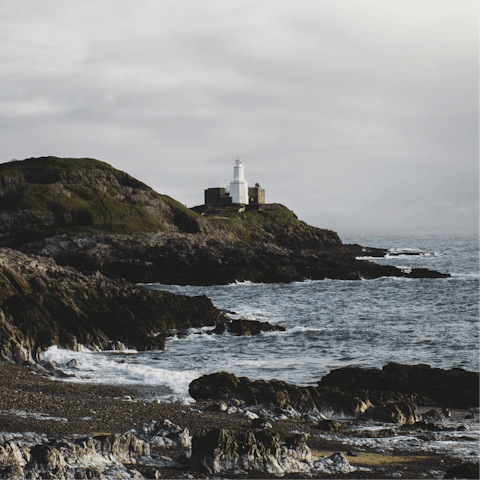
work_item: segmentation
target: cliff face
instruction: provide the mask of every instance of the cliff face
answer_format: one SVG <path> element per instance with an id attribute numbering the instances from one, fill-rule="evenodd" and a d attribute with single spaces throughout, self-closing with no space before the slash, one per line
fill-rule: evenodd
<path id="1" fill-rule="evenodd" d="M 161 334 L 171 329 L 182 329 L 222 323 L 228 319 L 205 297 L 190 297 L 155 291 L 131 284 L 123 280 L 111 280 L 96 272 L 89 275 L 82 274 L 73 269 L 59 266 L 50 258 L 29 256 L 7 248 L 0 248 L 0 359 L 19 362 L 37 360 L 39 353 L 52 345 L 75 350 L 81 344 L 94 349 L 117 349 L 123 346 L 140 350 L 164 349 L 165 339 Z"/>

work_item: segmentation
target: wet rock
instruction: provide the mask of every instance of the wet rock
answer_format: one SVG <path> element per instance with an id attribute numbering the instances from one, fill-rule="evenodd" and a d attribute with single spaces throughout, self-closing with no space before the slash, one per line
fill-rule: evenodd
<path id="1" fill-rule="evenodd" d="M 34 360 L 41 362 L 40 353 L 52 345 L 75 350 L 82 344 L 95 350 L 112 348 L 112 342 L 139 350 L 165 349 L 165 337 L 157 334 L 173 328 L 180 329 L 209 325 L 213 326 L 228 319 L 204 296 L 190 297 L 151 290 L 119 280 L 107 279 L 97 272 L 87 275 L 82 274 L 72 269 L 59 266 L 51 259 L 30 256 L 5 248 L 0 248 L 0 360 L 34 364 Z M 62 372 L 53 364 L 43 365 L 54 376 L 64 376 Z"/>
<path id="2" fill-rule="evenodd" d="M 224 333 L 225 330 L 232 334 L 238 335 L 249 336 L 256 335 L 263 332 L 280 331 L 285 331 L 285 327 L 278 325 L 273 325 L 267 322 L 262 322 L 254 320 L 240 319 L 230 321 L 230 322 L 218 325 L 211 333 L 220 334 Z"/>
<path id="3" fill-rule="evenodd" d="M 322 413 L 328 416 L 334 414 L 350 418 L 358 418 L 372 405 L 368 399 L 369 398 L 362 399 L 348 392 L 343 391 L 337 388 L 329 388 L 319 387 L 315 390 L 315 397 L 314 401 L 317 409 Z"/>
<path id="4" fill-rule="evenodd" d="M 431 409 L 421 415 L 423 419 L 430 421 L 442 421 L 446 419 L 451 417 L 451 413 L 446 409 L 441 410 L 439 409 Z"/>
<path id="5" fill-rule="evenodd" d="M 368 409 L 365 413 L 365 417 L 374 421 L 385 423 L 414 424 L 418 419 L 417 408 L 415 404 L 405 401 L 393 403 L 382 403 Z"/>
<path id="6" fill-rule="evenodd" d="M 310 387 L 301 387 L 276 380 L 267 381 L 261 380 L 251 381 L 246 377 L 238 377 L 227 372 L 218 372 L 213 374 L 203 376 L 192 381 L 189 386 L 189 394 L 197 400 L 214 400 L 222 398 L 235 398 L 243 400 L 248 405 L 268 405 L 282 409 L 285 417 L 289 416 L 289 409 L 294 409 L 299 412 L 334 413 L 345 416 L 357 417 L 368 408 L 369 404 L 347 392 L 343 392 L 337 389 Z"/>

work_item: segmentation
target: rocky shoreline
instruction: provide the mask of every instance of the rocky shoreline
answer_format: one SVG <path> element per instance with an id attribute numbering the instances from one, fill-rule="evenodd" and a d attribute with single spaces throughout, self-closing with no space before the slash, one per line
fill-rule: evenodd
<path id="1" fill-rule="evenodd" d="M 359 260 L 355 257 L 384 257 L 388 250 L 352 245 L 332 244 L 322 245 L 321 240 L 312 234 L 306 234 L 289 244 L 288 237 L 296 238 L 296 233 L 284 234 L 283 242 L 274 237 L 273 243 L 257 242 L 247 242 L 231 236 L 224 237 L 218 232 L 214 235 L 162 232 L 142 235 L 65 235 L 46 238 L 19 247 L 25 253 L 48 256 L 54 259 L 59 265 L 70 266 L 82 271 L 98 271 L 108 278 L 120 278 L 137 283 L 147 283 L 154 282 L 181 285 L 216 285 L 247 281 L 266 283 L 286 283 L 310 279 L 317 280 L 328 278 L 350 280 L 371 279 L 387 276 L 411 278 L 446 278 L 451 275 L 418 268 L 407 272 L 390 265 L 382 265 L 366 260 Z"/>
<path id="2" fill-rule="evenodd" d="M 138 350 L 164 349 L 166 336 L 170 330 L 223 324 L 230 319 L 213 305 L 206 296 L 191 297 L 155 291 L 119 279 L 113 280 L 105 277 L 98 272 L 80 273 L 72 268 L 59 266 L 50 258 L 26 255 L 14 250 L 3 248 L 0 252 L 0 359 L 20 363 L 25 362 L 32 363 L 41 361 L 40 352 L 53 345 L 74 350 L 84 346 L 99 350 L 132 348 Z"/>
<path id="3" fill-rule="evenodd" d="M 284 403 L 283 409 L 261 397 L 262 404 L 247 403 L 241 395 L 234 396 L 224 393 L 212 399 L 186 404 L 151 401 L 153 392 L 105 385 L 88 385 L 65 382 L 37 373 L 29 367 L 3 363 L 0 391 L 0 478 L 279 478 L 449 478 L 447 472 L 453 467 L 466 463 L 461 478 L 476 478 L 467 473 L 476 466 L 434 447 L 440 436 L 460 442 L 469 438 L 468 422 L 478 423 L 478 407 L 445 410 L 427 405 L 419 408 L 416 420 L 409 423 L 375 422 L 335 416 L 336 420 L 328 419 L 317 410 L 305 407 L 303 413 Z M 198 381 L 205 383 L 205 376 Z"/>
<path id="4" fill-rule="evenodd" d="M 159 282 L 167 284 L 212 285 L 245 281 L 274 283 L 326 278 L 356 280 L 386 276 L 412 278 L 444 278 L 450 275 L 426 269 L 403 269 L 377 264 L 361 258 L 384 257 L 388 250 L 343 244 L 335 232 L 309 226 L 283 205 L 273 204 L 265 211 L 233 207 L 197 212 L 98 160 L 45 157 L 0 165 L 0 361 L 0 478 L 279 478 L 442 478 L 463 459 L 436 447 L 436 442 L 472 442 L 467 429 L 478 424 L 478 374 L 457 369 L 445 371 L 424 366 L 387 365 L 381 370 L 351 368 L 335 370 L 308 388 L 277 381 L 253 381 L 224 372 L 198 378 L 189 385 L 194 404 L 155 401 L 156 392 L 141 386 L 130 388 L 63 381 L 63 366 L 42 360 L 41 352 L 53 345 L 75 351 L 83 346 L 96 350 L 163 350 L 167 335 L 193 327 L 211 326 L 210 334 L 253 335 L 282 328 L 267 323 L 230 318 L 206 297 L 190 297 L 147 289 L 137 283 Z M 472 464 L 455 476 L 477 475 L 479 467 Z M 465 452 L 464 460 L 472 460 L 472 452 Z"/>

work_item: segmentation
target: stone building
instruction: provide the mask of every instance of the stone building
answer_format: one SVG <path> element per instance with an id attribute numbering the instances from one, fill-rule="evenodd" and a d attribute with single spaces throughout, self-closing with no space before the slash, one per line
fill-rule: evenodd
<path id="1" fill-rule="evenodd" d="M 234 167 L 234 175 L 233 179 L 227 187 L 223 188 L 209 188 L 205 190 L 205 205 L 222 204 L 222 205 L 235 204 L 247 205 L 252 204 L 265 204 L 265 190 L 261 188 L 257 182 L 254 187 L 249 187 L 247 182 L 244 177 L 244 168 L 241 160 L 237 157 Z"/>

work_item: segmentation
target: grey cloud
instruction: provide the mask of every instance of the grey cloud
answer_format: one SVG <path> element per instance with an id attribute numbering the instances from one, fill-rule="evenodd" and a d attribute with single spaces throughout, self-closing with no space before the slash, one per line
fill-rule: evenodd
<path id="1" fill-rule="evenodd" d="M 262 28 L 251 7 L 235 10 L 236 18 L 230 18 L 229 11 L 204 13 L 188 1 L 184 8 L 193 8 L 183 26 L 178 7 L 155 8 L 156 2 L 139 2 L 145 11 L 124 4 L 105 24 L 105 32 L 95 33 L 103 16 L 87 12 L 80 19 L 85 30 L 84 49 L 75 49 L 81 42 L 39 50 L 39 57 L 17 39 L 16 56 L 0 47 L 0 57 L 6 60 L 0 83 L 0 135 L 4 160 L 49 154 L 65 156 L 92 156 L 113 164 L 190 206 L 202 202 L 204 188 L 225 184 L 230 180 L 232 163 L 237 154 L 245 160 L 247 181 L 258 181 L 267 188 L 267 199 L 291 206 L 300 217 L 318 224 L 325 218 L 338 228 L 346 221 L 369 227 L 384 224 L 406 226 L 428 222 L 440 226 L 459 221 L 474 225 L 478 218 L 477 109 L 478 102 L 476 41 L 470 39 L 473 28 L 467 14 L 454 14 L 443 20 L 406 25 L 404 16 L 393 16 L 384 21 L 346 8 L 347 3 L 328 5 L 309 2 L 280 2 L 274 10 L 261 9 L 267 23 Z M 15 14 L 10 11 L 4 22 L 15 31 Z M 159 19 L 170 15 L 176 27 L 168 28 Z M 63 5 L 63 11 L 72 23 L 76 13 Z M 59 21 L 42 14 L 38 19 L 53 25 Z M 27 21 L 37 18 L 34 11 Z M 63 54 L 71 48 L 72 57 Z"/>

